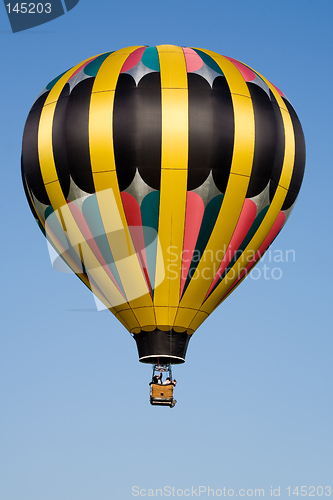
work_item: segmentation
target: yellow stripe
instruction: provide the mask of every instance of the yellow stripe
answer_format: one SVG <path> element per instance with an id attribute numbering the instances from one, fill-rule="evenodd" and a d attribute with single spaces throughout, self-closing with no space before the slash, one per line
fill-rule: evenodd
<path id="1" fill-rule="evenodd" d="M 278 187 L 270 206 L 265 217 L 251 241 L 240 258 L 229 272 L 217 287 L 203 304 L 200 310 L 208 313 L 209 314 L 215 309 L 216 305 L 222 298 L 238 277 L 246 267 L 253 257 L 255 253 L 260 247 L 274 223 L 280 211 L 286 196 L 287 191 L 283 187 Z M 233 275 L 234 271 L 231 270 L 236 267 L 237 272 Z"/>
<path id="2" fill-rule="evenodd" d="M 156 327 L 156 323 L 155 314 L 154 310 L 152 306 L 148 306 L 150 307 L 133 307 L 133 313 L 137 319 L 138 322 L 140 326 L 140 330 L 142 329 L 146 331 L 150 331 L 155 329 Z"/>
<path id="3" fill-rule="evenodd" d="M 164 266 L 165 276 L 164 281 L 154 290 L 154 302 L 157 326 L 172 326 L 179 302 L 181 267 L 181 254 L 183 246 L 187 185 L 188 147 L 188 93 L 187 74 L 184 54 L 181 48 L 168 45 L 157 46 L 160 64 L 162 109 L 162 142 L 160 202 L 158 234 L 163 256 L 158 254 L 156 266 L 158 270 Z M 172 248 L 173 255 L 177 255 L 176 261 L 171 270 L 169 259 L 170 247 Z"/>
<path id="4" fill-rule="evenodd" d="M 240 258 L 233 267 L 237 266 L 237 274 L 233 280 L 227 275 L 221 283 L 217 287 L 202 306 L 200 309 L 210 314 L 225 294 L 248 264 L 257 250 L 258 250 L 268 234 L 281 210 L 287 194 L 293 171 L 295 155 L 295 140 L 293 126 L 289 112 L 285 109 L 283 101 L 273 85 L 268 81 L 262 77 L 274 95 L 280 108 L 285 132 L 285 151 L 283 165 L 277 189 L 266 215 L 263 220 L 256 233 Z M 231 268 L 228 274 L 233 273 Z"/>
<path id="5" fill-rule="evenodd" d="M 114 309 L 115 313 L 119 305 L 123 304 L 125 300 L 121 294 L 95 256 L 86 242 L 73 217 L 67 204 L 64 198 L 64 204 L 60 207 L 55 207 L 53 200 L 57 197 L 53 195 L 53 188 L 56 192 L 58 188 L 55 182 L 47 186 L 48 195 L 52 204 L 59 221 L 63 228 L 70 243 L 81 260 L 81 251 L 83 255 L 83 262 L 87 271 L 89 279 L 95 282 L 105 296 L 108 301 L 107 307 Z M 103 302 L 105 305 L 105 300 Z"/>
<path id="6" fill-rule="evenodd" d="M 116 51 L 106 58 L 99 70 L 95 79 L 92 91 L 90 108 L 89 125 L 89 136 L 93 137 L 89 144 L 92 163 L 92 173 L 110 171 L 116 170 L 113 146 L 113 108 L 115 91 L 120 71 L 124 63 L 130 54 L 142 46 L 135 46 Z M 104 185 L 97 179 L 95 185 L 97 191 L 105 189 Z"/>
<path id="7" fill-rule="evenodd" d="M 115 313 L 115 309 L 109 307 L 108 301 L 96 285 L 87 279 L 87 278 L 81 271 L 82 271 L 71 258 L 68 254 L 63 252 L 64 249 L 60 246 L 58 241 L 52 233 L 48 232 L 45 228 L 45 223 L 44 219 L 40 215 L 38 210 L 31 195 L 30 190 L 27 185 L 25 178 L 24 180 L 26 185 L 29 198 L 37 214 L 39 220 L 41 224 L 47 232 L 47 240 L 52 243 L 57 252 L 66 263 L 73 272 L 94 294 L 114 315 Z M 128 330 L 129 329 L 128 325 L 124 325 Z"/>
<path id="8" fill-rule="evenodd" d="M 202 311 L 198 311 L 198 312 L 194 318 L 193 319 L 189 326 L 189 330 L 195 332 L 204 321 L 208 318 L 208 314 L 206 312 Z"/>
<path id="9" fill-rule="evenodd" d="M 295 138 L 294 131 L 291 118 L 288 110 L 285 103 L 280 95 L 277 91 L 273 84 L 260 74 L 261 73 L 256 72 L 263 80 L 268 86 L 275 98 L 280 109 L 284 126 L 285 134 L 285 154 L 283 166 L 278 185 L 288 190 L 290 185 L 292 174 L 294 169 L 295 151 Z"/>
<path id="10" fill-rule="evenodd" d="M 92 58 L 89 58 L 75 66 L 64 74 L 56 83 L 51 90 L 44 104 L 40 118 L 38 133 L 38 150 L 41 172 L 42 176 L 47 192 L 49 188 L 48 186 L 50 183 L 54 183 L 52 190 L 52 205 L 55 210 L 63 206 L 66 202 L 61 189 L 55 165 L 53 154 L 52 138 L 53 118 L 56 105 L 64 86 L 69 79 L 83 64 Z"/>
<path id="11" fill-rule="evenodd" d="M 92 91 L 89 116 L 89 142 L 93 181 L 95 186 L 97 199 L 101 216 L 108 241 L 130 308 L 145 308 L 145 315 L 134 312 L 126 317 L 126 322 L 130 322 L 130 328 L 143 327 L 146 321 L 150 324 L 156 324 L 152 301 L 146 281 L 140 266 L 130 234 L 127 223 L 120 194 L 116 170 L 113 142 L 113 111 L 116 86 L 121 68 L 130 54 L 141 46 L 136 46 L 114 52 L 104 61 L 97 74 Z"/>
<path id="12" fill-rule="evenodd" d="M 116 312 L 118 305 L 124 302 L 123 297 L 99 263 L 87 244 L 84 244 L 84 239 L 72 216 L 62 191 L 58 178 L 54 161 L 52 139 L 52 133 L 53 119 L 56 103 L 62 91 L 63 87 L 70 77 L 85 61 L 73 68 L 60 78 L 51 90 L 45 102 L 40 118 L 38 134 L 38 150 L 41 173 L 50 202 L 61 224 L 60 213 L 65 223 L 66 235 L 80 258 L 80 253 L 77 247 L 78 243 L 83 244 L 85 265 L 88 270 L 93 281 L 97 283 L 109 303 L 108 307 L 112 309 Z M 111 307 L 115 304 L 114 308 Z"/>
<path id="13" fill-rule="evenodd" d="M 247 85 L 238 69 L 226 58 L 213 52 L 206 50 L 202 51 L 211 56 L 221 68 L 228 82 L 232 99 L 234 114 L 234 148 L 230 174 L 223 202 L 216 223 L 196 272 L 200 277 L 191 281 L 181 301 L 179 311 L 174 325 L 189 326 L 196 314 L 195 309 L 199 310 L 211 283 L 211 279 L 199 278 L 207 275 L 213 275 L 213 271 L 217 268 L 223 257 L 221 249 L 226 250 L 228 246 L 238 221 L 245 198 L 251 174 L 253 161 L 255 128 L 253 107 L 251 97 Z"/>
<path id="14" fill-rule="evenodd" d="M 115 314 L 116 318 L 126 327 L 128 331 L 132 332 L 133 328 L 138 328 L 141 332 L 141 327 L 137 321 L 136 317 L 131 309 L 127 308 Z"/>
<path id="15" fill-rule="evenodd" d="M 234 290 L 240 286 L 242 282 L 246 279 L 247 275 L 245 274 L 230 291 L 223 297 L 222 302 L 218 302 L 215 306 L 214 310 L 223 302 L 227 299 Z M 253 266 L 251 269 L 251 272 L 258 264 L 260 260 L 260 258 Z"/>

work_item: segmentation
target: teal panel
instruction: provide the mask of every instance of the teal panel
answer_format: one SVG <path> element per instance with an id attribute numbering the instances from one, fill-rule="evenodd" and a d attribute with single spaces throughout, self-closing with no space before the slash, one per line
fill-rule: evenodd
<path id="1" fill-rule="evenodd" d="M 46 89 L 47 90 L 51 90 L 57 82 L 65 73 L 71 69 L 71 68 L 69 69 L 57 76 L 57 77 L 47 84 Z"/>
<path id="2" fill-rule="evenodd" d="M 46 237 L 46 232 L 44 227 L 40 221 L 38 218 L 37 223 L 44 236 Z"/>
<path id="3" fill-rule="evenodd" d="M 85 273 L 85 270 L 83 264 L 68 240 L 65 233 L 60 224 L 51 205 L 45 211 L 45 222 L 48 226 L 50 230 L 58 241 L 61 244 L 65 251 L 71 258 L 80 269 L 81 271 Z M 49 239 L 48 240 L 49 242 L 60 256 L 62 259 L 62 257 Z"/>
<path id="4" fill-rule="evenodd" d="M 192 49 L 201 57 L 204 62 L 208 66 L 213 70 L 221 75 L 225 76 L 224 75 L 221 69 L 217 63 L 207 54 L 197 49 Z"/>
<path id="5" fill-rule="evenodd" d="M 84 200 L 82 206 L 82 213 L 96 244 L 109 268 L 113 276 L 125 297 L 125 293 L 121 281 L 109 244 L 101 217 L 97 200 L 96 195 L 92 195 Z M 111 237 L 117 238 L 117 232 Z"/>
<path id="6" fill-rule="evenodd" d="M 84 67 L 84 73 L 89 76 L 95 77 L 102 64 L 109 55 L 113 53 L 114 52 L 108 52 L 99 56 L 92 61 Z"/>
<path id="7" fill-rule="evenodd" d="M 158 52 L 156 47 L 147 47 L 145 50 L 141 59 L 142 63 L 147 67 L 155 71 L 160 71 Z"/>
<path id="8" fill-rule="evenodd" d="M 153 191 L 144 197 L 141 203 L 141 208 L 142 225 L 150 227 L 158 231 L 159 211 L 160 195 L 160 191 Z"/>
<path id="9" fill-rule="evenodd" d="M 261 211 L 256 217 L 249 231 L 243 241 L 239 249 L 243 252 L 257 231 L 263 220 L 268 210 L 270 205 L 268 205 L 261 210 Z"/>
<path id="10" fill-rule="evenodd" d="M 140 209 L 141 209 L 141 213 L 143 230 L 148 268 L 149 277 L 152 291 L 152 295 L 154 292 L 156 263 L 157 247 L 157 239 L 159 215 L 160 193 L 159 191 L 154 191 L 145 196 L 142 201 Z"/>

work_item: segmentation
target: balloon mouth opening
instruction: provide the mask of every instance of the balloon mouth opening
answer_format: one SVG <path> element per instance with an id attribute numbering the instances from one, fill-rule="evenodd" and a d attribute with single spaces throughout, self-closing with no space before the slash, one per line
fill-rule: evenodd
<path id="1" fill-rule="evenodd" d="M 136 342 L 139 356 L 139 361 L 148 364 L 181 364 L 185 362 L 185 357 L 189 341 L 191 336 L 186 332 L 175 332 L 172 328 L 168 331 L 164 331 L 157 329 L 148 332 L 143 330 L 139 333 L 132 335 Z"/>
<path id="2" fill-rule="evenodd" d="M 139 358 L 139 362 L 149 364 L 170 365 L 181 364 L 185 362 L 185 358 L 177 357 L 178 356 L 162 355 L 157 356 L 155 355 L 151 355 L 147 356 L 144 356 Z"/>

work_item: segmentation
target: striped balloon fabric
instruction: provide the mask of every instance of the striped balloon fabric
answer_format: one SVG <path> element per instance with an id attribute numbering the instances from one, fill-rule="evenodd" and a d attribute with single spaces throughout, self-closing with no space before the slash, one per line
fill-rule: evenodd
<path id="1" fill-rule="evenodd" d="M 189 337 L 218 305 L 231 293 L 263 255 L 284 225 L 293 207 L 302 182 L 305 160 L 305 143 L 300 123 L 293 108 L 282 92 L 257 72 L 240 62 L 208 50 L 162 45 L 156 47 L 136 46 L 102 54 L 86 60 L 60 75 L 47 85 L 32 107 L 25 126 L 22 151 L 22 174 L 27 197 L 32 211 L 50 243 L 70 268 L 135 337 L 143 336 L 149 344 L 152 332 L 168 332 L 180 339 L 183 351 L 174 354 L 174 362 L 183 361 Z"/>

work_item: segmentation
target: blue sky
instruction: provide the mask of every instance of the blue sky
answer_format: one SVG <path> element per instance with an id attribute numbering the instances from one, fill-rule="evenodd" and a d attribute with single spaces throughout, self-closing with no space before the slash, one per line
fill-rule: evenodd
<path id="1" fill-rule="evenodd" d="M 1 193 L 2 265 L 0 377 L 0 499 L 5 500 L 126 500 L 132 498 L 132 486 L 147 490 L 170 486 L 183 491 L 200 486 L 234 491 L 264 488 L 266 498 L 272 488 L 281 487 L 280 498 L 289 498 L 287 486 L 333 487 L 332 296 L 332 97 L 332 3 L 328 1 L 214 0 L 208 3 L 184 0 L 173 2 L 82 0 L 66 15 L 33 30 L 12 35 L 4 6 L 0 12 L 1 76 Z M 271 256 L 256 269 L 280 267 L 282 279 L 248 278 L 197 331 L 190 344 L 185 365 L 175 368 L 178 404 L 173 410 L 149 406 L 150 367 L 138 363 L 135 342 L 108 311 L 97 312 L 91 294 L 73 275 L 56 273 L 50 265 L 46 244 L 29 211 L 20 180 L 20 152 L 24 121 L 35 98 L 50 80 L 78 62 L 95 54 L 136 44 L 156 45 L 164 43 L 207 48 L 240 60 L 253 67 L 280 88 L 294 105 L 303 126 L 307 148 L 306 174 L 297 204 L 285 228 L 272 246 Z M 285 261 L 286 250 L 294 250 L 295 259 Z M 280 249 L 285 262 L 273 262 Z"/>

